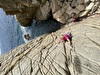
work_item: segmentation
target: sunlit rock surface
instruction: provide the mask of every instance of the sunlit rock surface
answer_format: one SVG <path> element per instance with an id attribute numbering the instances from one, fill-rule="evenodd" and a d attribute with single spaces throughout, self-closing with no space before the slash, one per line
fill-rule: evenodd
<path id="1" fill-rule="evenodd" d="M 100 75 L 100 15 L 96 15 L 91 17 L 90 17 L 80 22 L 71 23 L 69 26 L 67 25 L 63 28 L 53 33 L 47 35 L 43 35 L 37 38 L 36 38 L 28 43 L 21 45 L 8 53 L 0 57 L 0 75 Z M 60 38 L 62 34 L 67 33 L 67 32 L 71 32 L 72 34 L 72 49 L 70 48 L 69 47 L 67 42 L 61 42 L 59 43 L 57 42 Z"/>

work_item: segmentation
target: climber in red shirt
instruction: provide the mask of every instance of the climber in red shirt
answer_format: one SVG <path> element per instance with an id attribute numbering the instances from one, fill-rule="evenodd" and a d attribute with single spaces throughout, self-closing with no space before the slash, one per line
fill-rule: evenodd
<path id="1" fill-rule="evenodd" d="M 67 21 L 69 22 L 67 23 L 76 22 L 80 21 L 80 18 L 76 16 L 78 15 L 74 12 L 72 12 L 71 14 L 71 18 Z"/>

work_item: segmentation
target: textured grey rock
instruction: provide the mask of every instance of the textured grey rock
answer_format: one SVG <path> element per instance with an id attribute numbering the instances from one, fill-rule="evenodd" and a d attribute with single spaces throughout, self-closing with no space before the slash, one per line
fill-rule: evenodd
<path id="1" fill-rule="evenodd" d="M 28 43 L 21 45 L 8 53 L 0 57 L 0 75 L 100 75 L 100 19 L 100 15 L 97 15 L 93 16 L 83 20 L 83 21 L 76 23 L 71 23 L 69 26 L 67 25 L 63 28 L 53 33 L 44 35 L 34 39 L 35 40 L 32 40 Z M 71 32 L 73 37 L 72 38 L 72 49 L 70 48 L 69 47 L 67 42 L 63 42 L 57 43 L 62 34 L 67 33 L 67 32 Z"/>

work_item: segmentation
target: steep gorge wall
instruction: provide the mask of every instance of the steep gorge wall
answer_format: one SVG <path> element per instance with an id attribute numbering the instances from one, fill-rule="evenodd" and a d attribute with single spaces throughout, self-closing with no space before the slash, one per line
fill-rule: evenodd
<path id="1" fill-rule="evenodd" d="M 94 16 L 93 16 L 83 20 L 83 21 L 76 23 L 71 23 L 70 26 L 67 25 L 63 28 L 53 33 L 46 35 L 48 34 L 39 37 L 33 40 L 28 43 L 21 45 L 8 53 L 0 57 L 0 75 L 100 75 L 100 15 L 96 15 Z M 61 37 L 61 35 L 67 33 L 67 32 L 71 32 L 72 34 L 72 49 L 70 49 L 67 42 L 63 42 L 57 43 L 57 42 Z"/>
<path id="2" fill-rule="evenodd" d="M 10 1 L 6 0 L 0 0 L 0 7 L 3 8 L 6 13 L 12 15 L 16 15 L 17 20 L 19 21 L 21 25 L 26 26 L 30 25 L 29 24 L 33 19 L 38 20 L 46 20 L 51 16 L 53 16 L 53 18 L 62 23 L 64 23 L 69 22 L 67 21 L 71 19 L 71 15 L 73 12 L 77 14 L 75 15 L 78 17 L 87 16 L 88 14 L 91 15 L 94 13 L 100 13 L 99 8 L 100 10 L 100 0 L 8 0 Z M 99 11 L 97 12 L 95 11 Z"/>

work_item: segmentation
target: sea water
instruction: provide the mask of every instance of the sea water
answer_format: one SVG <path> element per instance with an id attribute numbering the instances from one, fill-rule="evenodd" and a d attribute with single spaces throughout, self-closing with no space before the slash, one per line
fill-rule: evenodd
<path id="1" fill-rule="evenodd" d="M 24 42 L 22 38 L 22 34 L 19 23 L 17 23 L 14 16 L 8 15 L 8 17 L 2 9 L 0 9 L 0 54 L 3 54 L 14 48 L 19 45 L 23 43 Z"/>
<path id="2" fill-rule="evenodd" d="M 7 53 L 8 51 L 13 49 L 21 44 L 22 44 L 29 41 L 30 40 L 31 40 L 39 36 L 44 34 L 53 32 L 60 28 L 60 25 L 57 21 L 53 20 L 41 21 L 37 21 L 33 20 L 31 24 L 29 26 L 25 27 L 21 26 L 20 23 L 16 22 L 15 16 L 13 15 L 6 15 L 4 11 L 1 9 L 0 10 L 0 55 Z M 31 36 L 29 40 L 26 40 L 23 36 L 26 34 L 30 34 Z"/>

